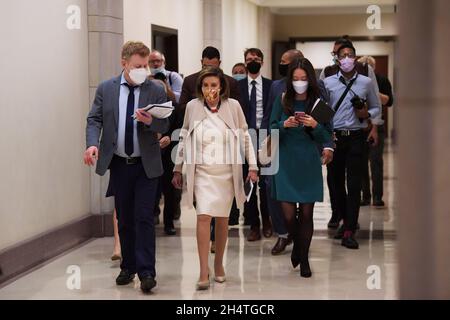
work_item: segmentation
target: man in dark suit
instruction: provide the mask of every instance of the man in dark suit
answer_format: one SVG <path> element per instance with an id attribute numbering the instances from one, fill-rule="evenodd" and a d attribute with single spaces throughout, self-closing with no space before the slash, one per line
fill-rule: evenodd
<path id="1" fill-rule="evenodd" d="M 244 56 L 246 67 L 248 72 L 248 76 L 238 82 L 239 86 L 243 110 L 250 130 L 253 129 L 256 134 L 256 145 L 259 137 L 259 130 L 261 126 L 265 110 L 267 107 L 268 97 L 272 82 L 271 80 L 261 76 L 260 70 L 264 62 L 264 56 L 261 50 L 256 48 L 250 48 L 245 51 Z M 247 239 L 249 241 L 255 241 L 261 239 L 260 227 L 261 223 L 259 216 L 257 193 L 257 188 L 254 188 L 249 202 L 246 202 L 244 208 L 244 214 L 250 222 L 251 229 Z M 263 228 L 263 235 L 268 238 L 272 236 L 272 227 L 267 206 L 265 179 L 261 178 L 259 181 L 259 193 L 260 205 Z M 247 171 L 246 164 L 243 171 Z M 254 150 L 258 150 L 257 145 Z"/>
<path id="2" fill-rule="evenodd" d="M 149 72 L 148 68 L 149 48 L 140 42 L 127 42 L 122 48 L 122 75 L 99 84 L 91 110 L 87 118 L 86 137 L 87 149 L 84 156 L 85 164 L 92 166 L 98 158 L 96 173 L 103 176 L 109 167 L 113 185 L 122 253 L 121 271 L 116 280 L 116 285 L 126 285 L 132 282 L 137 272 L 141 283 L 141 290 L 146 293 L 156 286 L 155 251 L 154 209 L 159 177 L 163 174 L 160 147 L 156 134 L 166 132 L 169 128 L 169 120 L 152 118 L 151 114 L 138 109 L 151 104 L 167 102 L 167 96 L 162 86 L 147 79 Z"/>
<path id="3" fill-rule="evenodd" d="M 186 106 L 188 102 L 196 98 L 196 86 L 200 71 L 190 75 L 185 78 L 183 83 L 182 90 L 179 102 L 178 121 L 178 128 L 181 129 L 183 123 Z M 208 46 L 203 50 L 201 62 L 202 68 L 209 67 L 214 67 L 219 68 L 221 63 L 220 57 L 220 53 L 216 47 Z M 224 76 L 228 82 L 230 90 L 230 98 L 240 101 L 239 90 L 237 82 L 235 79 L 227 75 Z M 239 212 L 235 201 L 234 200 L 230 215 L 229 225 L 234 225 L 238 224 Z M 211 239 L 212 243 L 211 252 L 215 252 L 214 237 L 214 219 L 212 220 Z"/>

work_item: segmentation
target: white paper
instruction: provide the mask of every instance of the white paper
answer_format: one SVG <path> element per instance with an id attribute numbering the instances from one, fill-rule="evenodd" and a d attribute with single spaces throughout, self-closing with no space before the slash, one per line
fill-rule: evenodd
<path id="1" fill-rule="evenodd" d="M 247 182 L 250 183 L 251 187 L 250 188 L 250 192 L 245 196 L 247 196 L 246 201 L 249 202 L 251 197 L 254 186 L 254 183 L 251 181 Z"/>
<path id="2" fill-rule="evenodd" d="M 151 104 L 143 108 L 138 109 L 140 110 L 147 111 L 152 115 L 152 117 L 159 119 L 164 119 L 169 117 L 172 113 L 174 109 L 174 108 L 171 101 L 170 101 L 163 104 Z M 133 116 L 134 120 L 136 118 L 136 114 L 134 114 Z"/>

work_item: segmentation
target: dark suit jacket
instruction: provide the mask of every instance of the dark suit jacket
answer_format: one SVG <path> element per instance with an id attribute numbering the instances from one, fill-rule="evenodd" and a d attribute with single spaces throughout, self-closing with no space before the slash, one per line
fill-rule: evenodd
<path id="1" fill-rule="evenodd" d="M 108 168 L 115 152 L 117 149 L 117 143 L 119 112 L 119 101 L 121 76 L 105 81 L 98 86 L 94 102 L 87 118 L 86 135 L 86 144 L 87 148 L 94 146 L 99 147 L 99 157 L 96 169 L 96 173 L 100 175 L 104 175 Z M 138 121 L 137 132 L 142 161 L 145 171 L 148 178 L 153 178 L 161 176 L 163 171 L 159 142 L 156 133 L 165 133 L 169 128 L 169 119 L 153 119 L 151 125 L 147 126 Z M 138 107 L 141 108 L 150 104 L 163 103 L 167 101 L 167 97 L 163 87 L 150 80 L 146 80 L 141 86 Z"/>
<path id="2" fill-rule="evenodd" d="M 196 88 L 197 80 L 199 76 L 200 72 L 197 72 L 186 77 L 183 83 L 182 90 L 179 102 L 178 115 L 178 123 L 177 127 L 181 128 L 184 120 L 184 116 L 187 103 L 193 99 L 197 98 L 196 93 Z M 240 95 L 238 86 L 237 81 L 233 78 L 227 75 L 225 75 L 229 85 L 230 93 L 230 98 L 236 99 L 241 103 Z"/>
<path id="3" fill-rule="evenodd" d="M 281 96 L 282 94 L 286 89 L 286 79 L 284 78 L 282 79 L 276 80 L 272 82 L 269 92 L 268 98 L 267 105 L 266 109 L 264 111 L 264 115 L 263 120 L 261 126 L 262 129 L 270 129 L 270 125 L 269 125 L 273 104 L 278 96 Z"/>
<path id="4" fill-rule="evenodd" d="M 238 82 L 239 87 L 240 91 L 241 101 L 241 105 L 243 109 L 248 124 L 250 125 L 250 102 L 249 89 L 248 78 L 244 78 Z M 263 111 L 265 114 L 268 107 L 268 100 L 270 89 L 272 84 L 272 80 L 262 77 L 263 83 Z M 261 126 L 262 129 L 262 123 Z M 255 129 L 257 128 L 252 128 Z"/>

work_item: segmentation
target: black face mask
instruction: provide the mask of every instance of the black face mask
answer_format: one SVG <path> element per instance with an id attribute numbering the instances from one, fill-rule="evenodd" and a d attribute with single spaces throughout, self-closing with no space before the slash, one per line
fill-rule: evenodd
<path id="1" fill-rule="evenodd" d="M 289 64 L 281 64 L 280 62 L 279 67 L 279 72 L 281 76 L 285 77 L 287 76 Z"/>
<path id="2" fill-rule="evenodd" d="M 261 68 L 261 63 L 254 61 L 252 61 L 247 64 L 247 69 L 251 74 L 255 74 L 259 73 L 259 72 Z"/>

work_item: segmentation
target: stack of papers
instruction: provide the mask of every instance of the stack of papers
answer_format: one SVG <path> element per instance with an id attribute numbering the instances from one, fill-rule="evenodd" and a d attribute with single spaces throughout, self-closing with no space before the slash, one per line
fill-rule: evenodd
<path id="1" fill-rule="evenodd" d="M 172 113 L 174 109 L 174 108 L 171 101 L 168 102 L 163 104 L 151 104 L 143 108 L 138 109 L 143 110 L 149 112 L 152 116 L 153 117 L 159 119 L 164 119 L 169 117 Z M 133 114 L 133 119 L 136 119 L 136 114 Z"/>

